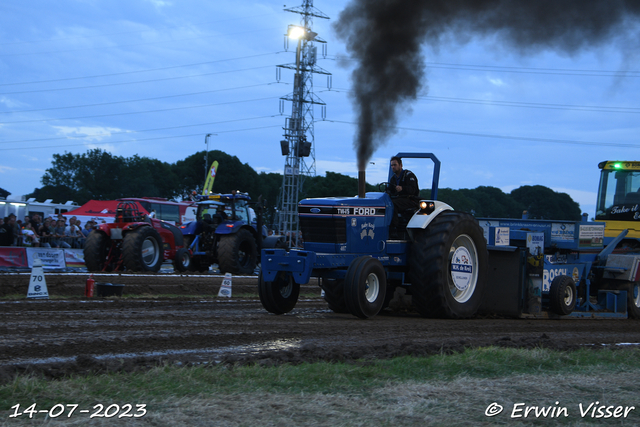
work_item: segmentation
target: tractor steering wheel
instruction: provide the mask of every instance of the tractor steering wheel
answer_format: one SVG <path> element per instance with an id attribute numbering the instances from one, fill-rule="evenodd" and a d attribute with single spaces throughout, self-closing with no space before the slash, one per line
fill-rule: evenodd
<path id="1" fill-rule="evenodd" d="M 388 193 L 391 197 L 397 196 L 397 192 L 395 187 L 396 186 L 389 182 L 384 182 L 377 185 L 380 192 L 384 192 Z"/>

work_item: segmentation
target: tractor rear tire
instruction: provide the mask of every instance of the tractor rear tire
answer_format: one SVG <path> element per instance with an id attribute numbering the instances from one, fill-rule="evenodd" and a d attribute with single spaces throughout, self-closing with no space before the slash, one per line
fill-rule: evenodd
<path id="1" fill-rule="evenodd" d="M 129 232 L 124 236 L 123 243 L 123 262 L 126 269 L 130 271 L 134 271 L 155 272 L 159 271 L 164 261 L 164 255 L 162 239 L 158 232 L 152 226 L 143 226 Z"/>
<path id="2" fill-rule="evenodd" d="M 192 259 L 191 254 L 188 249 L 184 248 L 179 248 L 176 252 L 173 262 L 174 269 L 179 272 L 184 272 L 189 270 L 192 263 Z"/>
<path id="3" fill-rule="evenodd" d="M 577 300 L 577 291 L 575 283 L 572 277 L 564 275 L 554 278 L 550 286 L 549 297 L 550 310 L 554 313 L 560 315 L 568 315 L 572 313 L 575 308 Z"/>
<path id="4" fill-rule="evenodd" d="M 384 303 L 386 294 L 386 274 L 382 265 L 378 259 L 367 256 L 362 256 L 352 261 L 348 268 L 345 280 L 344 291 L 344 297 L 347 309 L 353 315 L 360 318 L 365 319 L 375 316 L 380 312 Z"/>
<path id="5" fill-rule="evenodd" d="M 259 296 L 262 304 L 265 309 L 270 312 L 278 315 L 290 312 L 296 305 L 298 298 L 300 289 L 300 285 L 296 283 L 291 275 L 283 271 L 277 273 L 274 281 L 266 282 L 263 279 L 262 272 L 260 272 L 258 286 Z"/>
<path id="6" fill-rule="evenodd" d="M 329 308 L 334 312 L 343 314 L 349 312 L 346 306 L 344 295 L 344 280 L 340 279 L 322 279 L 322 288 L 324 291 L 324 298 L 327 303 Z"/>
<path id="7" fill-rule="evenodd" d="M 255 240 L 251 232 L 245 229 L 241 229 L 235 234 L 221 236 L 218 247 L 218 263 L 221 274 L 227 273 L 248 275 L 253 273 L 257 264 L 257 248 Z"/>
<path id="8" fill-rule="evenodd" d="M 87 237 L 84 247 L 84 260 L 87 270 L 91 272 L 110 271 L 107 264 L 107 257 L 111 243 L 111 239 L 102 232 L 93 230 Z"/>
<path id="9" fill-rule="evenodd" d="M 488 268 L 488 254 L 482 228 L 471 214 L 452 212 L 443 212 L 437 216 L 425 230 L 413 230 L 413 239 L 409 262 L 412 300 L 417 311 L 424 317 L 455 318 L 467 318 L 475 315 L 482 302 L 482 297 L 486 284 Z"/>

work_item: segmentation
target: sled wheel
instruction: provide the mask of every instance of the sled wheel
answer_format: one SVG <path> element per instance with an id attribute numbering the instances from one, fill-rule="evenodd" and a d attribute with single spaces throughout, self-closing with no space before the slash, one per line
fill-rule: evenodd
<path id="1" fill-rule="evenodd" d="M 191 265 L 191 255 L 188 249 L 184 248 L 179 248 L 176 252 L 173 262 L 174 269 L 179 272 L 184 272 L 190 269 Z"/>
<path id="2" fill-rule="evenodd" d="M 110 271 L 109 265 L 107 257 L 111 243 L 111 239 L 101 232 L 93 230 L 87 237 L 84 248 L 84 260 L 87 270 L 91 272 Z"/>
<path id="3" fill-rule="evenodd" d="M 355 316 L 364 319 L 375 316 L 382 308 L 386 294 L 386 273 L 380 261 L 374 258 L 363 256 L 352 261 L 348 268 L 345 280 L 344 298 L 348 311 Z"/>
<path id="4" fill-rule="evenodd" d="M 235 234 L 221 236 L 218 248 L 218 263 L 221 273 L 244 274 L 244 275 L 253 274 L 257 264 L 257 248 L 255 240 L 251 232 L 245 229 L 241 229 Z"/>
<path id="5" fill-rule="evenodd" d="M 264 308 L 268 311 L 275 314 L 283 314 L 291 311 L 296 305 L 298 298 L 300 289 L 300 285 L 296 283 L 291 275 L 283 271 L 279 271 L 274 280 L 267 282 L 263 280 L 262 272 L 260 271 L 258 289 L 260 299 Z"/>
<path id="6" fill-rule="evenodd" d="M 164 261 L 164 255 L 163 251 L 162 240 L 158 232 L 152 226 L 144 226 L 129 232 L 124 236 L 123 243 L 123 261 L 127 270 L 132 271 L 138 271 L 155 272 L 159 271 Z"/>
<path id="7" fill-rule="evenodd" d="M 549 298 L 550 310 L 554 313 L 560 315 L 568 315 L 574 311 L 577 299 L 577 293 L 575 283 L 572 277 L 563 275 L 555 277 L 550 285 Z"/>
<path id="8" fill-rule="evenodd" d="M 413 239 L 409 262 L 412 300 L 417 311 L 425 317 L 464 318 L 473 316 L 477 311 L 482 301 L 488 268 L 488 254 L 482 228 L 478 224 L 474 217 L 466 213 L 444 212 L 437 216 L 425 230 L 413 230 Z"/>

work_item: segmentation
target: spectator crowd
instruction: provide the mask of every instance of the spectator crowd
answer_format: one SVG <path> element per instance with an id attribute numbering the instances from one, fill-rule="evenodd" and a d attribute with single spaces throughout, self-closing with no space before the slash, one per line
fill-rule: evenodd
<path id="1" fill-rule="evenodd" d="M 10 214 L 7 218 L 0 218 L 0 246 L 13 246 L 59 248 L 70 248 L 83 249 L 87 236 L 98 222 L 90 220 L 83 227 L 81 221 L 74 216 L 68 219 L 60 214 L 56 219 L 52 214 L 43 220 L 39 214 L 34 214 L 30 216 L 25 216 L 23 220 L 18 220 L 14 214 Z"/>

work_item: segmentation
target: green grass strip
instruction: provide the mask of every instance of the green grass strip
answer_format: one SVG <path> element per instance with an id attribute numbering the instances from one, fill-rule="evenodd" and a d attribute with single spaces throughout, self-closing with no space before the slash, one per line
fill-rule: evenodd
<path id="1" fill-rule="evenodd" d="M 450 381 L 462 378 L 493 379 L 514 377 L 520 375 L 586 375 L 605 376 L 609 373 L 629 373 L 629 378 L 638 378 L 640 373 L 640 348 L 588 350 L 564 352 L 545 349 L 507 349 L 491 347 L 467 350 L 462 353 L 427 357 L 402 357 L 389 360 L 363 361 L 352 363 L 306 363 L 298 365 L 284 365 L 272 367 L 203 365 L 191 367 L 163 366 L 142 373 L 120 374 L 106 374 L 68 378 L 63 380 L 48 380 L 23 375 L 0 387 L 0 411 L 6 410 L 17 403 L 24 405 L 34 402 L 47 406 L 62 401 L 88 404 L 98 401 L 162 400 L 169 396 L 181 398 L 215 394 L 229 395 L 260 392 L 292 394 L 307 393 L 329 394 L 333 393 L 360 394 L 372 389 L 388 385 L 409 382 Z"/>

